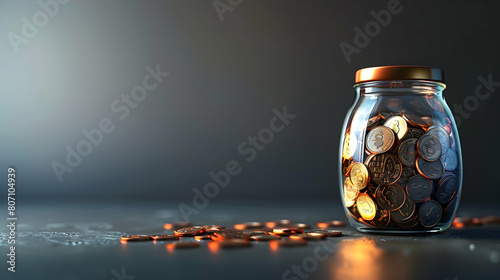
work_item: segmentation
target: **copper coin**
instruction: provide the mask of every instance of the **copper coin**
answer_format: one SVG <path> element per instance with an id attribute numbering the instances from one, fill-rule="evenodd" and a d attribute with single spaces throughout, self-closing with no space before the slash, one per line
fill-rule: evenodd
<path id="1" fill-rule="evenodd" d="M 168 223 L 164 224 L 164 229 L 169 230 L 176 230 L 182 228 L 187 227 L 191 224 L 188 222 L 177 222 L 173 223 Z"/>
<path id="2" fill-rule="evenodd" d="M 219 225 L 205 225 L 201 227 L 206 231 L 217 231 L 223 228 L 225 228 Z"/>
<path id="3" fill-rule="evenodd" d="M 416 162 L 416 166 L 419 173 L 423 176 L 429 179 L 438 179 L 442 176 L 444 171 L 441 162 L 439 161 L 430 162 L 420 157 L 418 157 Z"/>
<path id="4" fill-rule="evenodd" d="M 283 235 L 288 235 L 298 233 L 303 233 L 303 229 L 301 228 L 274 228 L 273 231 L 274 234 Z"/>
<path id="5" fill-rule="evenodd" d="M 210 240 L 212 239 L 212 235 L 198 235 L 200 236 L 195 236 L 194 239 L 197 240 L 207 240 L 211 239 Z"/>
<path id="6" fill-rule="evenodd" d="M 250 236 L 266 235 L 271 233 L 273 233 L 268 231 L 262 230 L 243 230 L 239 232 L 241 233 L 241 234 Z"/>
<path id="7" fill-rule="evenodd" d="M 332 221 L 327 221 L 319 222 L 316 224 L 318 228 L 322 228 L 337 227 L 344 227 L 346 226 L 345 222 L 341 221 L 334 220 Z"/>
<path id="8" fill-rule="evenodd" d="M 314 240 L 325 239 L 326 236 L 325 235 L 321 233 L 309 232 L 310 233 L 294 234 L 293 234 L 288 237 L 292 240 L 296 240 L 298 239 L 305 240 Z"/>
<path id="9" fill-rule="evenodd" d="M 290 220 L 287 219 L 283 219 L 281 220 L 266 222 L 265 224 L 267 228 L 273 228 L 283 226 L 287 226 L 292 224 L 293 222 Z"/>
<path id="10" fill-rule="evenodd" d="M 281 239 L 281 237 L 280 236 L 272 235 L 257 235 L 255 236 L 251 236 L 250 239 L 256 241 L 268 241 Z"/>
<path id="11" fill-rule="evenodd" d="M 294 223 L 292 227 L 302 228 L 303 229 L 308 229 L 312 227 L 308 224 L 302 223 Z"/>
<path id="12" fill-rule="evenodd" d="M 148 235 L 129 235 L 127 236 L 123 236 L 119 239 L 122 241 L 130 242 L 143 241 L 149 241 L 153 239 Z"/>
<path id="13" fill-rule="evenodd" d="M 481 218 L 481 222 L 484 224 L 500 224 L 500 217 L 498 216 L 489 215 Z"/>
<path id="14" fill-rule="evenodd" d="M 380 115 L 377 115 L 373 117 L 368 120 L 366 126 L 369 127 L 373 125 L 378 122 L 381 118 Z"/>
<path id="15" fill-rule="evenodd" d="M 385 124 L 383 125 L 393 130 L 396 135 L 398 140 L 399 140 L 403 139 L 406 134 L 408 130 L 407 122 L 401 117 L 399 116 L 393 116 L 386 120 Z"/>
<path id="16" fill-rule="evenodd" d="M 345 176 L 349 176 L 350 171 L 354 163 L 355 162 L 351 159 L 347 160 L 343 160 L 342 165 L 342 172 Z"/>
<path id="17" fill-rule="evenodd" d="M 448 150 L 450 145 L 450 142 L 449 137 L 447 132 L 443 127 L 439 126 L 432 126 L 427 130 L 426 134 L 435 136 L 439 139 L 441 146 L 441 154 L 445 154 Z"/>
<path id="18" fill-rule="evenodd" d="M 375 195 L 378 205 L 384 209 L 389 211 L 393 211 L 399 209 L 404 204 L 406 197 L 404 190 L 400 187 L 396 185 L 382 185 L 377 188 Z"/>
<path id="19" fill-rule="evenodd" d="M 401 175 L 402 171 L 402 167 L 401 163 L 398 158 L 393 155 L 389 154 L 377 154 L 370 158 L 368 164 L 368 169 L 371 176 L 372 181 L 376 184 L 384 184 L 388 185 L 397 182 Z"/>
<path id="20" fill-rule="evenodd" d="M 409 221 L 413 217 L 415 217 L 416 211 L 416 205 L 414 201 L 410 198 L 406 197 L 405 202 L 402 207 L 396 210 L 391 212 L 391 217 L 393 221 L 398 222 L 405 222 Z"/>
<path id="21" fill-rule="evenodd" d="M 443 155 L 442 155 L 440 159 L 442 164 L 443 164 L 444 169 L 448 171 L 452 171 L 456 169 L 458 165 L 458 159 L 456 153 L 451 149 L 450 149 Z"/>
<path id="22" fill-rule="evenodd" d="M 244 223 L 234 224 L 234 228 L 239 230 L 248 229 L 262 228 L 264 225 L 263 223 L 257 222 L 246 222 Z"/>
<path id="23" fill-rule="evenodd" d="M 442 212 L 442 206 L 437 202 L 433 200 L 429 200 L 429 201 L 423 203 L 420 207 L 418 211 L 418 218 L 421 225 L 425 227 L 434 227 L 441 220 Z"/>
<path id="24" fill-rule="evenodd" d="M 192 227 L 187 227 L 179 229 L 178 229 L 174 231 L 175 235 L 183 237 L 192 237 L 194 236 L 203 234 L 205 230 L 202 227 L 198 226 L 194 226 Z"/>
<path id="25" fill-rule="evenodd" d="M 384 120 L 388 119 L 389 118 L 394 115 L 394 114 L 390 112 L 382 111 L 383 112 L 379 112 L 379 117 L 383 119 Z"/>
<path id="26" fill-rule="evenodd" d="M 421 202 L 425 201 L 429 198 L 433 191 L 433 185 L 432 181 L 420 175 L 416 175 L 410 179 L 406 186 L 406 191 L 410 198 L 414 200 L 416 202 Z"/>
<path id="27" fill-rule="evenodd" d="M 398 149 L 398 155 L 401 162 L 403 164 L 410 167 L 414 167 L 415 166 L 416 154 L 416 144 L 418 140 L 417 138 L 411 138 L 403 141 L 400 145 Z"/>
<path id="28" fill-rule="evenodd" d="M 364 164 L 359 162 L 355 162 L 357 163 L 354 163 L 351 169 L 349 177 L 351 180 L 352 185 L 357 189 L 360 190 L 364 188 L 367 185 L 368 181 L 368 170 Z"/>
<path id="29" fill-rule="evenodd" d="M 309 232 L 312 233 L 319 233 L 325 235 L 327 237 L 339 237 L 343 235 L 341 231 L 326 229 L 322 229 L 320 230 L 313 230 Z"/>
<path id="30" fill-rule="evenodd" d="M 439 159 L 441 155 L 442 147 L 441 143 L 437 137 L 433 135 L 425 134 L 417 141 L 417 149 L 421 157 L 428 161 L 435 161 Z"/>
<path id="31" fill-rule="evenodd" d="M 398 185 L 403 188 L 405 187 L 409 180 L 411 178 L 416 175 L 417 175 L 417 172 L 415 168 L 404 166 L 406 167 L 403 167 L 401 176 L 400 177 L 397 182 Z"/>
<path id="32" fill-rule="evenodd" d="M 365 193 L 361 193 L 358 197 L 356 203 L 358 212 L 364 220 L 371 220 L 375 217 L 377 210 L 376 204 L 375 204 L 373 200 L 369 195 Z"/>
<path id="33" fill-rule="evenodd" d="M 458 190 L 458 181 L 456 177 L 452 175 L 444 178 L 445 179 L 440 180 L 439 186 L 437 190 L 436 196 L 438 201 L 443 204 L 445 204 L 449 202 L 454 196 Z"/>
<path id="34" fill-rule="evenodd" d="M 174 235 L 151 235 L 151 238 L 157 241 L 168 240 L 177 240 L 181 237 Z"/>
<path id="35" fill-rule="evenodd" d="M 404 113 L 403 118 L 410 124 L 414 126 L 420 127 L 424 127 L 428 126 L 427 122 L 420 117 L 417 116 L 417 115 L 410 113 Z"/>
<path id="36" fill-rule="evenodd" d="M 354 187 L 349 177 L 346 177 L 346 178 L 343 185 L 344 189 L 343 189 L 345 197 L 349 200 L 354 200 L 358 194 L 359 193 L 358 189 Z M 353 205 L 349 205 L 348 207 L 349 207 Z M 346 203 L 347 205 L 347 202 Z"/>
<path id="37" fill-rule="evenodd" d="M 372 129 L 368 134 L 366 140 L 366 146 L 367 150 L 371 153 L 376 154 L 384 153 L 391 149 L 394 143 L 396 137 L 392 129 L 384 126 L 379 126 Z"/>
<path id="38" fill-rule="evenodd" d="M 233 230 L 224 230 L 226 231 L 221 231 L 215 232 L 213 236 L 212 235 L 212 240 L 219 241 L 229 239 L 250 239 L 251 236 L 243 233 L 239 231 Z"/>
<path id="39" fill-rule="evenodd" d="M 385 227 L 389 224 L 391 215 L 390 214 L 391 212 L 379 207 L 377 210 L 377 214 L 376 214 L 374 219 L 370 222 L 376 227 L 380 227 L 379 228 Z"/>
<path id="40" fill-rule="evenodd" d="M 409 128 L 405 138 L 409 139 L 410 138 L 414 138 L 418 139 L 426 133 L 421 129 L 415 128 Z"/>

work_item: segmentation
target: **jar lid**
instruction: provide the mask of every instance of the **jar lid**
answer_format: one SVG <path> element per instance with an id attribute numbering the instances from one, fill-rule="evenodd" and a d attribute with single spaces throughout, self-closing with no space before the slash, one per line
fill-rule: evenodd
<path id="1" fill-rule="evenodd" d="M 398 80 L 424 80 L 433 81 L 437 82 L 444 83 L 444 73 L 441 69 L 422 66 L 397 65 L 395 66 L 386 66 L 370 67 L 361 69 L 356 72 L 355 79 L 355 84 L 359 83 L 371 81 Z"/>

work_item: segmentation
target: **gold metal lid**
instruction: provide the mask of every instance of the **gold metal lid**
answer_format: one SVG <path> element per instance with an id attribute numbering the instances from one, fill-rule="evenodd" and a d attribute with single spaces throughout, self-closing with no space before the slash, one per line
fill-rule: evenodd
<path id="1" fill-rule="evenodd" d="M 424 66 L 418 66 L 399 65 L 395 66 L 384 66 L 364 68 L 357 71 L 355 77 L 355 84 L 359 83 L 371 81 L 404 80 L 423 80 L 439 82 L 444 84 L 444 73 L 441 69 L 437 68 L 433 68 Z"/>

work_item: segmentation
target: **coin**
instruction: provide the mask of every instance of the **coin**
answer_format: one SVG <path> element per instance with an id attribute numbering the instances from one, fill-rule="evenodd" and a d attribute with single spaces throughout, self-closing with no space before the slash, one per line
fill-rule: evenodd
<path id="1" fill-rule="evenodd" d="M 352 167 L 352 166 L 354 163 L 355 162 L 351 159 L 347 160 L 343 160 L 342 165 L 342 171 L 345 176 L 348 176 Z"/>
<path id="2" fill-rule="evenodd" d="M 421 157 L 428 161 L 435 161 L 439 159 L 441 155 L 442 148 L 441 144 L 439 140 L 436 136 L 427 134 L 424 134 L 417 142 L 417 149 Z"/>
<path id="3" fill-rule="evenodd" d="M 288 237 L 292 240 L 302 239 L 303 240 L 314 240 L 325 239 L 325 235 L 321 233 L 303 233 L 301 234 L 293 234 Z"/>
<path id="4" fill-rule="evenodd" d="M 426 96 L 425 100 L 426 100 L 430 107 L 435 111 L 442 113 L 444 113 L 444 109 L 440 102 L 440 101 L 435 98 L 430 97 Z"/>
<path id="5" fill-rule="evenodd" d="M 375 216 L 377 209 L 377 208 L 374 202 L 370 196 L 364 193 L 362 193 L 358 196 L 357 201 L 357 208 L 361 216 L 364 220 L 372 220 Z"/>
<path id="6" fill-rule="evenodd" d="M 403 167 L 401 176 L 400 177 L 397 182 L 397 184 L 403 188 L 405 187 L 411 177 L 415 176 L 417 173 L 416 169 L 415 168 L 404 166 L 406 167 Z"/>
<path id="7" fill-rule="evenodd" d="M 350 178 L 348 177 L 347 176 L 344 182 L 344 196 L 349 200 L 353 200 L 355 199 L 359 192 L 353 185 Z"/>
<path id="8" fill-rule="evenodd" d="M 191 224 L 188 222 L 177 222 L 173 223 L 168 223 L 164 224 L 164 229 L 167 230 L 176 230 L 182 228 L 187 227 Z"/>
<path id="9" fill-rule="evenodd" d="M 395 135 L 393 131 L 389 128 L 384 126 L 379 126 L 372 129 L 368 134 L 366 140 L 366 146 L 368 151 L 374 154 L 384 153 L 391 149 L 395 141 Z"/>
<path id="10" fill-rule="evenodd" d="M 431 126 L 435 124 L 433 123 L 435 123 L 433 118 L 428 116 L 424 116 L 419 119 L 424 123 L 423 127 L 426 128 L 430 127 Z"/>
<path id="11" fill-rule="evenodd" d="M 273 231 L 274 234 L 281 235 L 288 235 L 298 233 L 303 233 L 303 229 L 301 228 L 274 228 Z"/>
<path id="12" fill-rule="evenodd" d="M 377 212 L 373 220 L 371 221 L 374 226 L 377 227 L 385 227 L 389 224 L 390 220 L 390 212 L 380 207 L 377 210 Z"/>
<path id="13" fill-rule="evenodd" d="M 177 240 L 181 237 L 174 235 L 151 235 L 151 237 L 152 239 L 157 241 L 168 240 Z"/>
<path id="14" fill-rule="evenodd" d="M 195 236 L 194 239 L 197 240 L 205 240 L 212 239 L 212 235 L 198 235 L 200 236 Z"/>
<path id="15" fill-rule="evenodd" d="M 350 177 L 352 184 L 356 189 L 360 190 L 364 188 L 367 184 L 368 180 L 368 171 L 366 167 L 363 163 L 355 162 L 351 169 L 351 171 L 349 177 Z"/>
<path id="16" fill-rule="evenodd" d="M 376 190 L 375 195 L 378 205 L 384 209 L 389 211 L 393 211 L 399 209 L 404 204 L 406 197 L 404 190 L 400 187 L 396 185 L 380 185 Z"/>
<path id="17" fill-rule="evenodd" d="M 122 241 L 130 242 L 143 241 L 149 241 L 153 239 L 148 235 L 126 235 L 128 236 L 123 236 L 119 239 Z"/>
<path id="18" fill-rule="evenodd" d="M 410 167 L 414 167 L 415 166 L 416 154 L 416 144 L 418 140 L 417 138 L 411 138 L 404 140 L 400 145 L 398 149 L 398 155 L 401 162 L 403 164 Z"/>
<path id="19" fill-rule="evenodd" d="M 262 228 L 264 225 L 262 223 L 258 222 L 243 222 L 245 223 L 234 224 L 233 228 L 240 230 L 247 229 L 258 228 Z"/>
<path id="20" fill-rule="evenodd" d="M 201 235 L 205 231 L 202 227 L 198 226 L 193 226 L 191 227 L 187 227 L 179 229 L 178 229 L 174 231 L 175 235 L 183 237 L 192 237 L 197 235 Z"/>
<path id="21" fill-rule="evenodd" d="M 405 138 L 416 138 L 418 139 L 426 133 L 421 129 L 415 128 L 409 128 Z"/>
<path id="22" fill-rule="evenodd" d="M 265 223 L 265 224 L 267 228 L 274 228 L 280 226 L 284 226 L 291 225 L 293 222 L 291 220 L 285 219 L 281 219 L 283 220 L 271 221 Z"/>
<path id="23" fill-rule="evenodd" d="M 416 208 L 416 204 L 415 203 L 411 198 L 407 197 L 406 196 L 405 203 L 400 208 L 396 210 L 391 212 L 391 217 L 393 221 L 398 222 L 406 222 L 410 220 L 414 216 Z"/>
<path id="24" fill-rule="evenodd" d="M 227 240 L 223 240 L 219 242 L 217 242 L 218 247 L 223 248 L 233 248 L 250 247 L 251 245 L 252 244 L 248 241 L 250 240 L 238 239 L 229 239 Z"/>
<path id="25" fill-rule="evenodd" d="M 406 191 L 410 198 L 414 200 L 416 202 L 421 202 L 425 201 L 429 198 L 433 191 L 433 185 L 432 181 L 420 175 L 416 175 L 410 179 L 406 186 Z"/>
<path id="26" fill-rule="evenodd" d="M 451 149 L 449 149 L 440 159 L 443 165 L 445 170 L 450 171 L 452 171 L 456 169 L 458 165 L 458 159 L 456 153 Z"/>
<path id="27" fill-rule="evenodd" d="M 343 158 L 346 159 L 351 159 L 353 156 L 356 150 L 357 143 L 357 139 L 355 135 L 356 134 L 347 133 L 345 136 L 343 150 Z"/>
<path id="28" fill-rule="evenodd" d="M 343 227 L 347 224 L 344 223 L 346 222 L 334 220 L 332 221 L 327 221 L 319 222 L 315 225 L 319 228 L 323 228 L 322 229 L 330 227 Z"/>
<path id="29" fill-rule="evenodd" d="M 311 227 L 309 224 L 304 223 L 296 223 L 292 225 L 292 227 L 296 227 L 304 229 L 312 228 Z"/>
<path id="30" fill-rule="evenodd" d="M 442 165 L 440 161 L 429 162 L 424 159 L 420 157 L 418 157 L 416 163 L 417 170 L 418 170 L 420 174 L 429 179 L 439 179 L 442 175 L 444 170 Z"/>
<path id="31" fill-rule="evenodd" d="M 385 120 L 391 117 L 392 115 L 393 117 L 393 113 L 384 111 L 380 112 L 379 113 L 380 118 L 381 118 Z"/>
<path id="32" fill-rule="evenodd" d="M 433 227 L 438 224 L 440 220 L 442 215 L 442 206 L 437 202 L 433 200 L 429 200 L 429 201 L 423 203 L 420 207 L 418 213 L 418 218 L 421 225 L 428 228 Z"/>
<path id="33" fill-rule="evenodd" d="M 500 217 L 498 216 L 488 215 L 486 216 L 481 218 L 481 223 L 486 224 L 500 224 Z"/>
<path id="34" fill-rule="evenodd" d="M 250 239 L 256 241 L 267 241 L 281 239 L 281 236 L 273 235 L 258 235 L 254 236 L 251 236 Z"/>
<path id="35" fill-rule="evenodd" d="M 320 230 L 313 230 L 309 232 L 312 233 L 319 233 L 325 235 L 327 237 L 339 237 L 343 235 L 341 231 L 326 229 L 322 229 Z"/>
<path id="36" fill-rule="evenodd" d="M 443 204 L 447 203 L 453 198 L 455 194 L 458 190 L 458 181 L 456 177 L 452 175 L 444 178 L 445 179 L 440 180 L 439 186 L 437 190 L 436 196 L 438 201 Z"/>
<path id="37" fill-rule="evenodd" d="M 240 232 L 241 234 L 251 236 L 264 235 L 272 233 L 272 231 L 260 230 L 241 230 Z"/>
<path id="38" fill-rule="evenodd" d="M 223 228 L 225 228 L 219 225 L 205 225 L 201 227 L 206 231 L 217 231 Z"/>
<path id="39" fill-rule="evenodd" d="M 402 166 L 400 161 L 394 156 L 390 154 L 378 154 L 366 160 L 370 161 L 367 163 L 369 172 L 371 176 L 371 180 L 376 184 L 386 184 L 388 185 L 397 182 L 401 175 L 402 171 Z"/>
<path id="40" fill-rule="evenodd" d="M 448 150 L 450 145 L 450 142 L 449 137 L 447 132 L 443 127 L 437 126 L 432 126 L 427 130 L 426 134 L 435 136 L 439 139 L 441 146 L 441 154 L 445 154 Z"/>
<path id="41" fill-rule="evenodd" d="M 402 222 L 397 220 L 393 220 L 395 224 L 402 228 L 412 228 L 416 227 L 420 224 L 418 218 L 415 216 L 414 216 L 409 219 L 410 220 L 404 221 Z"/>
<path id="42" fill-rule="evenodd" d="M 421 118 L 423 117 L 418 117 L 417 115 L 410 113 L 405 113 L 404 112 L 403 117 L 410 125 L 420 127 L 424 127 L 428 126 L 426 121 Z"/>
<path id="43" fill-rule="evenodd" d="M 368 120 L 366 126 L 369 127 L 373 125 L 378 122 L 381 118 L 380 115 L 377 115 L 373 117 Z"/>
<path id="44" fill-rule="evenodd" d="M 398 140 L 399 140 L 403 139 L 406 134 L 408 130 L 407 122 L 401 117 L 399 116 L 393 116 L 386 120 L 384 124 L 384 126 L 389 128 L 393 130 L 396 135 Z"/>
<path id="45" fill-rule="evenodd" d="M 212 235 L 212 240 L 217 241 L 219 241 L 229 239 L 250 239 L 250 236 L 239 231 L 233 230 L 223 230 L 225 231 L 221 231 L 215 232 L 213 236 Z"/>

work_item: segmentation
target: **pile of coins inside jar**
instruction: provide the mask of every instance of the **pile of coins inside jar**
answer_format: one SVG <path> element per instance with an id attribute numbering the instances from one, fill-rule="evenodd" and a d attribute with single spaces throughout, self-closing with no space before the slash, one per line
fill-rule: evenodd
<path id="1" fill-rule="evenodd" d="M 457 201 L 456 197 L 459 190 L 458 159 L 450 120 L 443 125 L 438 124 L 430 117 L 419 117 L 410 113 L 400 114 L 385 112 L 379 112 L 366 122 L 366 137 L 363 144 L 349 128 L 344 137 L 342 157 L 342 171 L 344 176 L 343 195 L 344 204 L 354 219 L 374 228 L 390 227 L 411 228 L 420 227 L 431 228 L 440 223 L 446 223 L 453 219 L 453 212 Z"/>

